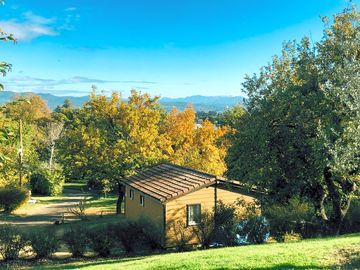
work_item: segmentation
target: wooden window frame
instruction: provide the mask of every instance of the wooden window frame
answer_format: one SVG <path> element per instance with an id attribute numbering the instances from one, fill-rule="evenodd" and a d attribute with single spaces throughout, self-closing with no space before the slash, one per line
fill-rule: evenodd
<path id="1" fill-rule="evenodd" d="M 134 190 L 133 189 L 129 189 L 129 198 L 132 200 L 134 200 Z"/>
<path id="2" fill-rule="evenodd" d="M 142 195 L 140 195 L 139 200 L 140 206 L 144 207 L 145 205 L 145 197 Z"/>
<path id="3" fill-rule="evenodd" d="M 195 203 L 197 204 L 190 204 L 186 205 L 186 225 L 189 226 L 196 226 L 200 223 L 195 221 L 190 221 L 189 218 L 189 208 L 193 206 L 199 206 L 199 220 L 201 217 L 201 204 L 199 203 Z"/>

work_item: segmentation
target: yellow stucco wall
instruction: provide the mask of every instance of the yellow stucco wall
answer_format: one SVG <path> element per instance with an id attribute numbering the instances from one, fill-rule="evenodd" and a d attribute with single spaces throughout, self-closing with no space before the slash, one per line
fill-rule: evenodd
<path id="1" fill-rule="evenodd" d="M 182 233 L 189 240 L 189 244 L 196 244 L 199 242 L 193 232 L 193 226 L 186 226 L 186 206 L 190 204 L 201 204 L 201 212 L 207 210 L 212 212 L 215 204 L 214 200 L 215 188 L 213 187 L 207 187 L 180 197 L 166 203 L 166 226 L 165 230 L 166 236 L 166 246 L 175 246 Z M 236 202 L 239 197 L 247 202 L 253 202 L 255 198 L 248 196 L 244 195 L 218 188 L 217 189 L 217 200 L 220 200 L 227 204 Z"/>
<path id="2" fill-rule="evenodd" d="M 129 193 L 131 188 L 126 185 L 125 192 L 126 192 L 125 199 L 125 216 L 131 220 L 136 220 L 143 216 L 150 219 L 156 223 L 163 232 L 164 229 L 164 209 L 162 204 L 158 201 L 134 189 L 133 188 L 134 194 L 134 200 L 130 199 Z M 144 195 L 144 206 L 140 206 L 140 195 Z"/>

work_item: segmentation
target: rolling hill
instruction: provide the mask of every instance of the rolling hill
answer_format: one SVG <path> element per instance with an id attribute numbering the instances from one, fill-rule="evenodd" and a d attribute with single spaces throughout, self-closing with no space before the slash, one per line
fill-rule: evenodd
<path id="1" fill-rule="evenodd" d="M 207 96 L 195 95 L 191 96 L 182 98 L 169 98 L 165 97 L 160 99 L 160 102 L 165 109 L 169 111 L 174 107 L 176 107 L 180 110 L 183 110 L 190 102 L 196 111 L 214 111 L 219 112 L 223 111 L 227 108 L 231 107 L 237 104 L 244 104 L 244 97 L 240 96 Z M 70 99 L 74 106 L 78 107 L 85 103 L 89 99 L 88 96 L 74 97 L 76 96 L 58 96 L 50 94 L 44 93 L 34 93 L 40 96 L 45 100 L 46 100 L 50 108 L 50 109 L 54 110 L 58 106 L 64 103 L 65 99 Z M 35 94 L 33 93 L 17 93 L 9 91 L 0 92 L 0 105 L 10 101 L 17 95 L 24 95 Z"/>

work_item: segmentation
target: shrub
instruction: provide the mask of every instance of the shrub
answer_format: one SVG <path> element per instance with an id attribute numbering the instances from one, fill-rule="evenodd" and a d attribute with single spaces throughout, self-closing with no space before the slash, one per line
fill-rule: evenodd
<path id="1" fill-rule="evenodd" d="M 78 202 L 75 206 L 76 207 L 69 208 L 68 211 L 76 216 L 82 220 L 87 220 L 88 218 L 86 214 L 86 211 L 88 207 L 88 199 L 86 196 Z"/>
<path id="2" fill-rule="evenodd" d="M 160 228 L 156 223 L 149 219 L 144 217 L 142 217 L 136 222 L 138 227 L 141 232 L 140 236 L 140 240 L 152 250 L 160 249 L 163 247 L 162 244 L 163 238 L 162 233 Z"/>
<path id="3" fill-rule="evenodd" d="M 173 229 L 174 237 L 175 235 L 175 240 L 176 250 L 182 252 L 180 251 L 185 251 L 189 249 L 189 243 L 191 239 L 191 234 L 188 233 L 184 222 L 180 220 L 172 222 L 171 227 Z"/>
<path id="4" fill-rule="evenodd" d="M 352 201 L 350 207 L 346 216 L 345 216 L 341 230 L 341 233 L 351 233 L 360 232 L 360 196 Z"/>
<path id="5" fill-rule="evenodd" d="M 114 241 L 110 229 L 105 227 L 94 227 L 96 228 L 89 229 L 87 232 L 87 237 L 89 241 L 89 245 L 93 251 L 97 253 L 99 256 L 103 257 L 107 257 L 111 254 L 111 249 L 114 245 Z"/>
<path id="6" fill-rule="evenodd" d="M 240 242 L 243 241 L 243 243 L 257 244 L 261 244 L 265 242 L 266 242 L 269 237 L 270 232 L 269 231 L 269 225 L 267 221 L 264 217 L 260 216 L 253 216 L 248 219 L 240 223 L 238 227 L 238 233 L 240 237 Z"/>
<path id="7" fill-rule="evenodd" d="M 270 225 L 270 233 L 276 240 L 281 242 L 284 241 L 284 235 L 287 233 L 299 233 L 305 237 L 310 236 L 309 233 L 315 233 L 317 229 L 316 228 L 316 221 L 314 220 L 315 212 L 314 207 L 308 202 L 302 201 L 298 198 L 291 198 L 287 205 L 279 204 L 275 204 L 269 207 L 264 210 L 264 214 L 269 221 Z M 307 227 L 312 228 L 308 231 Z"/>
<path id="8" fill-rule="evenodd" d="M 214 241 L 220 244 L 227 246 L 231 246 L 236 244 L 237 225 L 239 220 L 236 214 L 236 206 L 233 204 L 225 204 L 221 201 L 219 201 L 216 211 L 215 220 L 215 225 L 216 225 L 214 233 Z"/>
<path id="9" fill-rule="evenodd" d="M 33 173 L 30 177 L 30 183 L 32 191 L 33 194 L 46 195 L 56 196 L 62 193 L 63 186 L 65 179 L 62 173 L 62 171 L 59 167 L 55 167 L 53 170 L 43 169 L 39 169 L 37 172 Z"/>
<path id="10" fill-rule="evenodd" d="M 28 191 L 26 189 L 18 188 L 6 188 L 4 189 L 0 189 L 0 208 L 3 208 L 4 212 L 9 213 L 10 213 L 20 207 L 28 201 L 29 195 Z"/>
<path id="11" fill-rule="evenodd" d="M 100 180 L 92 178 L 93 179 L 88 180 L 87 184 L 87 188 L 92 190 L 94 191 L 98 191 L 100 193 L 104 188 L 103 182 Z"/>
<path id="12" fill-rule="evenodd" d="M 66 245 L 71 253 L 73 257 L 83 257 L 86 250 L 86 248 L 88 244 L 88 240 L 86 231 L 83 227 L 79 226 L 73 226 L 65 232 L 63 236 L 63 240 Z"/>
<path id="13" fill-rule="evenodd" d="M 199 223 L 198 225 L 193 227 L 193 231 L 197 238 L 202 248 L 208 248 L 212 242 L 214 237 L 215 226 L 214 221 L 214 216 L 211 212 L 206 211 L 201 214 L 201 218 Z"/>
<path id="14" fill-rule="evenodd" d="M 48 180 L 45 174 L 38 172 L 34 173 L 30 176 L 30 182 L 32 194 L 44 195 L 48 195 L 51 193 L 50 190 L 50 185 Z"/>
<path id="15" fill-rule="evenodd" d="M 20 251 L 27 245 L 26 237 L 12 225 L 4 225 L 0 227 L 0 254 L 2 257 L 4 261 L 8 261 L 18 259 Z"/>
<path id="16" fill-rule="evenodd" d="M 56 235 L 56 234 L 55 230 L 51 229 L 45 229 L 47 230 L 42 230 L 33 232 L 28 234 L 28 239 L 31 246 L 38 259 L 45 258 L 47 258 L 59 248 L 60 242 L 59 238 Z"/>
<path id="17" fill-rule="evenodd" d="M 130 253 L 134 251 L 135 245 L 139 242 L 140 238 L 141 230 L 136 222 L 127 220 L 123 220 L 117 224 L 109 225 L 109 228 L 114 236 L 114 238 L 120 241 L 122 245 L 126 252 L 126 253 Z"/>

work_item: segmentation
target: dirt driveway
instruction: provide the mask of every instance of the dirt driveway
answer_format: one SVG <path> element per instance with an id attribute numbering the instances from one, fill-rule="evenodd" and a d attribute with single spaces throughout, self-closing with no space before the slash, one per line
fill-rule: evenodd
<path id="1" fill-rule="evenodd" d="M 55 198 L 48 202 L 40 202 L 33 205 L 30 203 L 22 209 L 15 212 L 15 214 L 11 215 L 0 214 L 0 224 L 4 223 L 8 223 L 16 225 L 25 226 L 31 226 L 46 225 L 53 224 L 57 220 L 61 220 L 63 213 L 65 216 L 65 220 L 73 220 L 77 218 L 73 214 L 69 213 L 69 209 L 77 206 L 80 200 L 84 199 L 84 193 L 79 194 L 73 193 L 68 194 L 64 193 L 63 197 Z"/>

